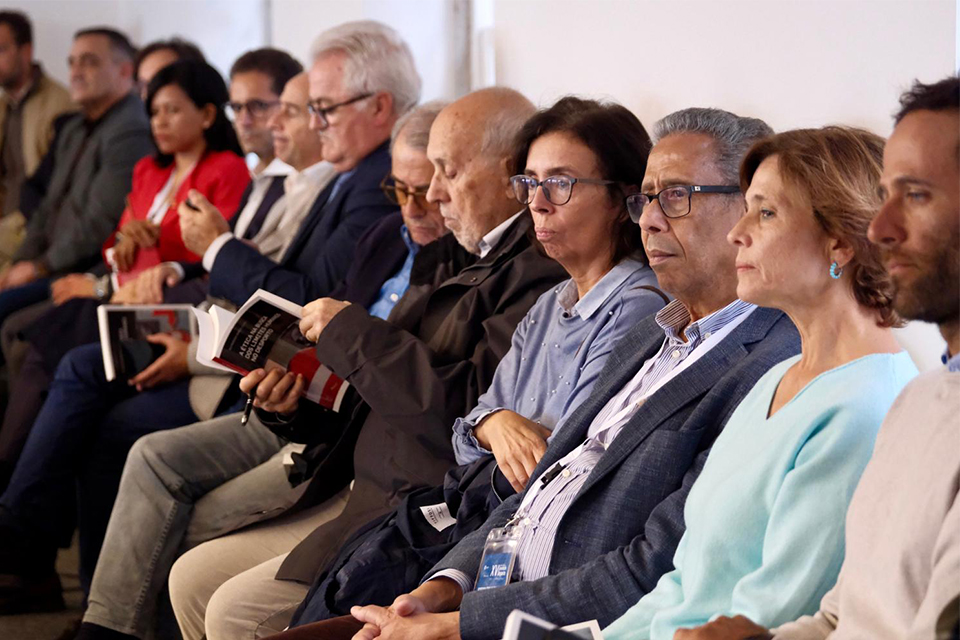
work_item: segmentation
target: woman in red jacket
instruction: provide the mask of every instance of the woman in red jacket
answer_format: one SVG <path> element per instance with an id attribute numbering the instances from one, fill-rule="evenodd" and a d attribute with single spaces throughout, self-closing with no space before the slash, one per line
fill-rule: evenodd
<path id="1" fill-rule="evenodd" d="M 115 237 L 108 240 L 105 256 L 123 281 L 149 267 L 164 261 L 197 261 L 201 258 L 187 250 L 181 238 L 177 208 L 192 188 L 196 189 L 217 203 L 217 208 L 229 218 L 234 214 L 250 179 L 234 129 L 227 119 L 222 106 L 230 99 L 226 87 L 218 72 L 206 63 L 184 60 L 163 68 L 150 82 L 146 105 L 151 117 L 151 128 L 158 152 L 154 157 L 142 159 L 134 169 L 132 189 Z"/>

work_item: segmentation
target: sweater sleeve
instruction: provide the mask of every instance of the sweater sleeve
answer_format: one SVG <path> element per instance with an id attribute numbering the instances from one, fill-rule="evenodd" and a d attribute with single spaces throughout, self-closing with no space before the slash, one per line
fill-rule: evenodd
<path id="1" fill-rule="evenodd" d="M 837 583 L 824 597 L 821 601 L 820 608 L 814 615 L 805 615 L 794 621 L 785 624 L 773 630 L 774 640 L 826 640 L 836 628 L 839 618 L 839 596 L 841 592 L 843 579 L 843 569 Z"/>

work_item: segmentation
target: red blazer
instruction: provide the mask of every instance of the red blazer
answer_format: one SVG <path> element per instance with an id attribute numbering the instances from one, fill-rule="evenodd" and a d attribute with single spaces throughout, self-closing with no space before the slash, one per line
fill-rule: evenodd
<path id="1" fill-rule="evenodd" d="M 164 261 L 196 262 L 202 258 L 187 249 L 183 243 L 180 230 L 178 207 L 185 199 L 190 190 L 195 189 L 201 192 L 228 220 L 235 215 L 242 196 L 250 181 L 250 173 L 243 158 L 229 151 L 208 151 L 202 157 L 189 176 L 181 183 L 175 198 L 175 204 L 169 208 L 161 223 L 159 240 L 150 257 L 138 255 L 136 263 L 130 273 Z M 104 251 L 115 244 L 115 236 L 130 220 L 145 220 L 156 196 L 166 184 L 176 166 L 159 167 L 153 157 L 145 157 L 135 165 L 132 180 L 132 188 L 117 229 L 104 244 Z"/>

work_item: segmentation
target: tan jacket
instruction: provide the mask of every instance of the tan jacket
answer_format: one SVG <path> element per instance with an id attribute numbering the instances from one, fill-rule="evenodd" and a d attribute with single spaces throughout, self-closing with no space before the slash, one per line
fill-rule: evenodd
<path id="1" fill-rule="evenodd" d="M 54 135 L 54 121 L 59 115 L 76 109 L 70 99 L 67 89 L 41 71 L 38 77 L 36 86 L 31 90 L 23 116 L 23 151 L 25 172 L 28 177 L 33 174 L 49 147 Z M 0 92 L 0 146 L 2 146 L 4 125 L 9 108 L 9 95 L 5 92 Z"/>

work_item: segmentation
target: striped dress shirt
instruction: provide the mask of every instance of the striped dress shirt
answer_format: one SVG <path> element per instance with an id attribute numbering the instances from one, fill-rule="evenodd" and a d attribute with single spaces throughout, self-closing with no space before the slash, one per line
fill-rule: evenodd
<path id="1" fill-rule="evenodd" d="M 631 381 L 606 404 L 590 425 L 586 441 L 559 461 L 555 467 L 541 475 L 526 492 L 514 519 L 523 527 L 517 551 L 516 571 L 520 580 L 535 580 L 548 575 L 555 537 L 561 520 L 606 450 L 644 401 L 671 379 L 693 364 L 739 325 L 757 306 L 738 300 L 692 324 L 688 309 L 676 299 L 657 313 L 656 320 L 666 336 L 660 351 L 645 363 Z M 431 579 L 443 577 L 455 580 L 465 594 L 473 588 L 473 579 L 459 570 L 451 569 L 437 572 Z M 563 468 L 546 485 L 542 482 L 553 470 Z"/>

